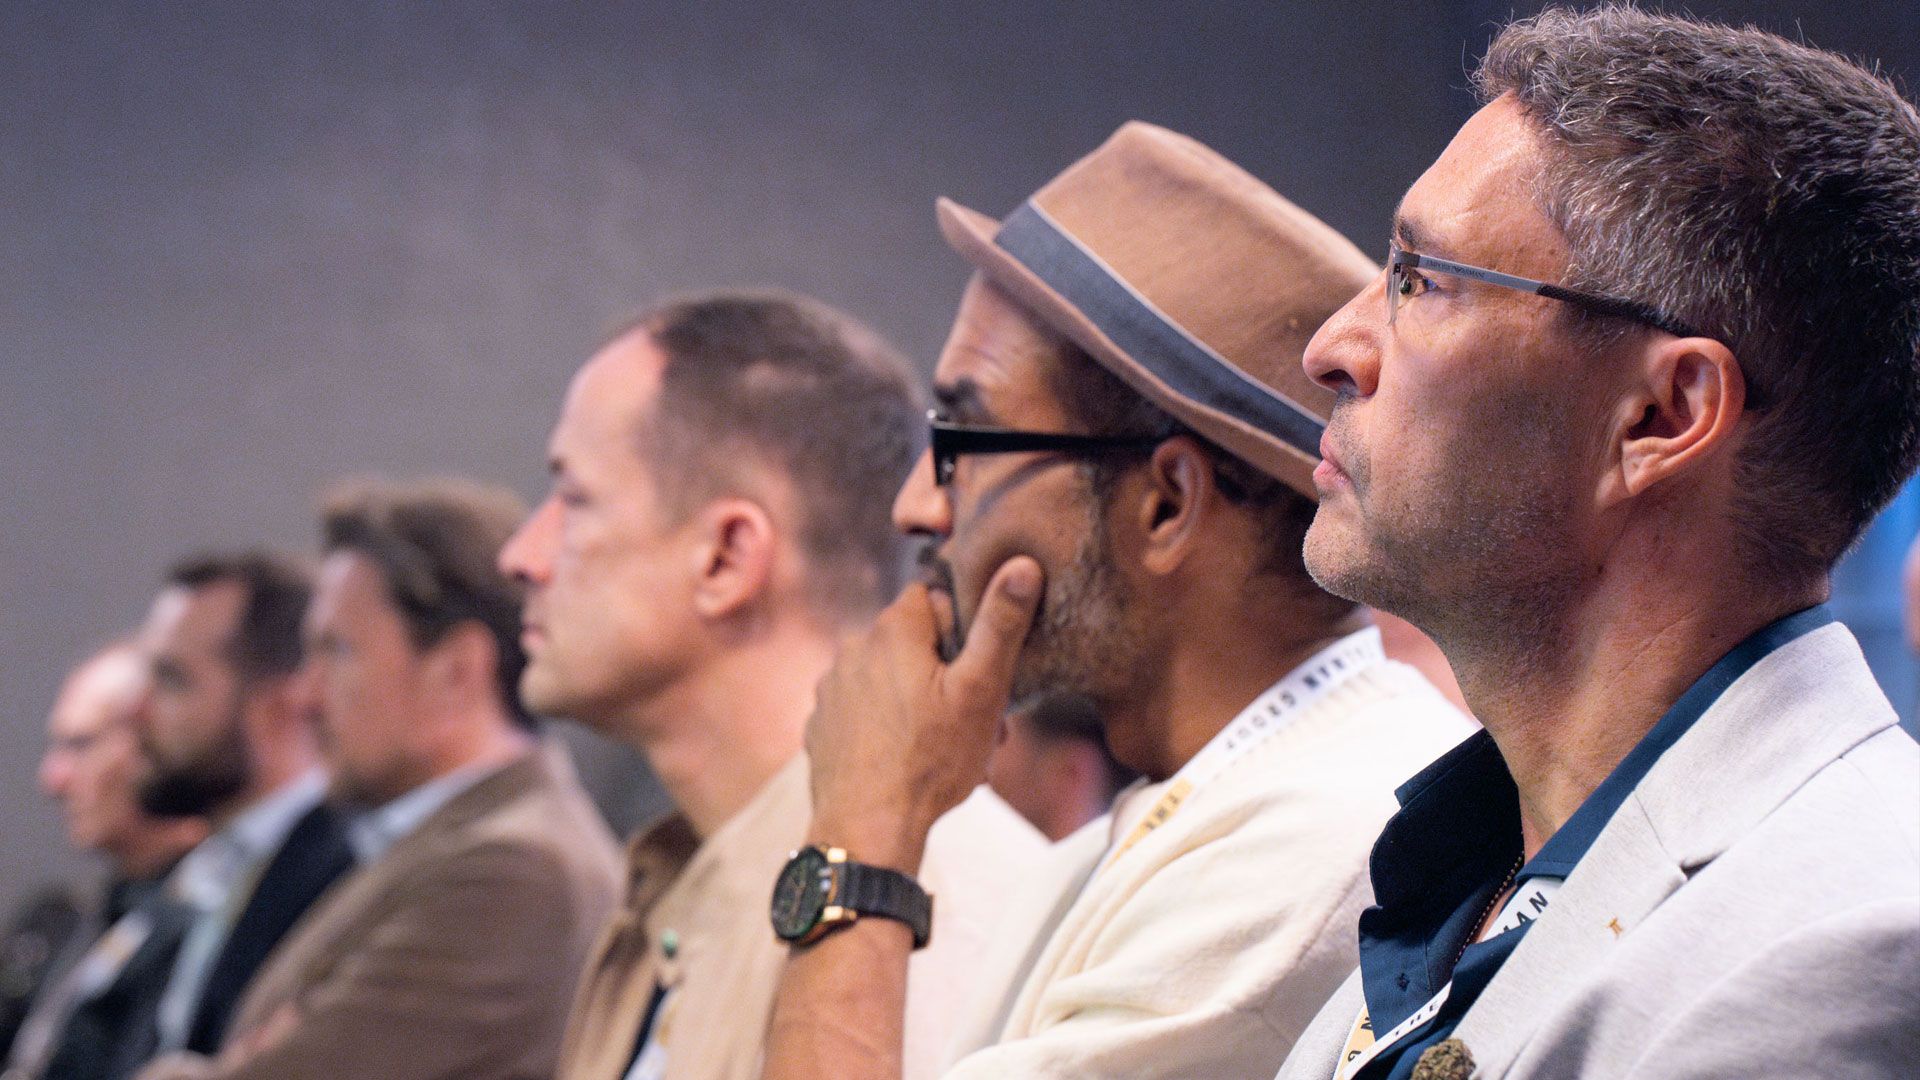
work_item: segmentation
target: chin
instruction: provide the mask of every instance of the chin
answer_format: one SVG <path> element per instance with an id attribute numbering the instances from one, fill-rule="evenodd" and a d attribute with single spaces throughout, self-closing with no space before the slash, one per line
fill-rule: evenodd
<path id="1" fill-rule="evenodd" d="M 518 695 L 522 704 L 533 714 L 548 716 L 572 716 L 566 710 L 568 699 L 561 686 L 557 686 L 550 673 L 530 664 L 522 674 L 518 688 Z"/>
<path id="2" fill-rule="evenodd" d="M 1361 571 L 1360 543 L 1332 520 L 1324 507 L 1316 516 L 1306 535 L 1303 553 L 1303 562 L 1310 576 L 1324 591 L 1348 600 L 1367 604 L 1364 575 Z"/>

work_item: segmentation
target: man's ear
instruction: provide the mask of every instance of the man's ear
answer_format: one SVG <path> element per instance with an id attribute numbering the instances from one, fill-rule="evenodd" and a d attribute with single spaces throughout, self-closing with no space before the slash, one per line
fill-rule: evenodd
<path id="1" fill-rule="evenodd" d="M 1618 482 L 1621 496 L 1637 496 L 1728 447 L 1744 414 L 1745 378 L 1737 359 L 1725 345 L 1712 339 L 1691 337 L 1663 340 L 1643 354 L 1643 375 L 1621 409 L 1618 438 Z"/>
<path id="2" fill-rule="evenodd" d="M 485 625 L 476 620 L 467 620 L 452 627 L 436 642 L 427 649 L 423 657 L 427 685 L 437 690 L 478 688 L 484 693 L 492 693 L 496 684 L 496 674 L 500 660 L 497 643 Z"/>
<path id="3" fill-rule="evenodd" d="M 704 618 L 718 620 L 751 603 L 766 590 L 772 577 L 779 537 L 770 514 L 759 504 L 746 498 L 728 497 L 710 502 L 696 514 L 694 556 L 697 560 L 693 594 L 696 612 Z"/>
<path id="4" fill-rule="evenodd" d="M 1146 482 L 1134 491 L 1135 521 L 1141 532 L 1142 565 L 1154 573 L 1168 574 L 1181 565 L 1194 548 L 1204 511 L 1219 495 L 1213 463 L 1207 452 L 1191 437 L 1179 436 L 1165 440 L 1155 449 L 1142 473 Z"/>

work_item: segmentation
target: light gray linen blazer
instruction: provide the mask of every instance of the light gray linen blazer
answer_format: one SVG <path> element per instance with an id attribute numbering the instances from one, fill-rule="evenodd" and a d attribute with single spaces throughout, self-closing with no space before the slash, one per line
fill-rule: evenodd
<path id="1" fill-rule="evenodd" d="M 1475 1059 L 1474 1077 L 1607 1078 L 1883 1078 L 1920 1076 L 1920 747 L 1901 727 L 1848 629 L 1835 622 L 1793 640 L 1752 667 L 1661 757 L 1623 805 L 1454 1032 Z M 1280 1070 L 1280 1080 L 1327 1080 L 1363 1001 L 1357 971 L 1322 1010 Z"/>

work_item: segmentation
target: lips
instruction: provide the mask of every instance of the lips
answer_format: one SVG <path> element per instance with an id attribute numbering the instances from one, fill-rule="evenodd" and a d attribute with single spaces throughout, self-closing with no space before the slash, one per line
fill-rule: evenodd
<path id="1" fill-rule="evenodd" d="M 1321 461 L 1314 470 L 1313 477 L 1315 484 L 1323 493 L 1332 488 L 1340 486 L 1351 487 L 1351 481 L 1349 476 L 1341 465 L 1334 451 L 1332 437 L 1332 429 L 1324 429 L 1320 442 Z"/>

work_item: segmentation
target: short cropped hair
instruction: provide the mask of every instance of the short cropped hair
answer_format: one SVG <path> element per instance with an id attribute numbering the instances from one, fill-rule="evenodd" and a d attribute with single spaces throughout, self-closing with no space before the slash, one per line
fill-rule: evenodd
<path id="1" fill-rule="evenodd" d="M 527 515 L 524 503 L 510 491 L 465 481 L 441 479 L 401 485 L 377 480 L 352 481 L 329 492 L 321 516 L 322 545 L 326 552 L 348 551 L 365 557 L 378 569 L 388 596 L 404 620 L 415 649 L 430 647 L 459 625 L 475 621 L 490 633 L 496 648 L 498 696 L 512 720 L 532 731 L 538 723 L 521 705 L 517 687 L 527 659 L 520 641 L 522 593 L 520 584 L 498 571 L 497 554 Z"/>
<path id="2" fill-rule="evenodd" d="M 239 587 L 244 594 L 243 607 L 225 653 L 243 683 L 292 675 L 303 663 L 302 622 L 312 591 L 309 567 L 290 556 L 258 549 L 233 552 L 202 552 L 180 560 L 166 571 L 164 585 L 194 592 L 226 583 Z"/>
<path id="3" fill-rule="evenodd" d="M 1754 423 L 1739 464 L 1737 519 L 1750 565 L 1776 581 L 1824 574 L 1920 464 L 1920 114 L 1887 81 L 1840 56 L 1763 33 L 1610 6 L 1588 11 L 1549 10 L 1503 29 L 1475 77 L 1484 100 L 1511 93 L 1544 136 L 1548 157 L 1536 194 L 1543 212 L 1563 232 L 1571 253 L 1570 284 L 1639 301 L 1723 341 L 1741 361 Z"/>
<path id="4" fill-rule="evenodd" d="M 794 496 L 799 546 L 808 561 L 809 593 L 815 609 L 836 623 L 864 620 L 898 592 L 907 564 L 907 542 L 890 523 L 893 498 L 923 447 L 926 428 L 923 400 L 908 364 L 881 336 L 851 317 L 815 300 L 784 292 L 716 292 L 671 300 L 635 321 L 667 357 L 659 400 L 641 434 L 641 454 L 656 474 L 669 507 L 683 516 L 712 498 L 744 490 L 748 469 L 772 467 L 787 479 Z"/>
<path id="5" fill-rule="evenodd" d="M 1255 572 L 1283 583 L 1291 603 L 1308 602 L 1316 612 L 1329 619 L 1347 615 L 1356 605 L 1321 589 L 1306 571 L 1303 552 L 1305 537 L 1317 510 L 1316 502 L 1203 437 L 1123 382 L 1084 350 L 1062 337 L 1055 340 L 1061 363 L 1050 366 L 1050 385 L 1065 412 L 1081 432 L 1092 435 L 1165 439 L 1183 435 L 1201 445 L 1212 459 L 1217 486 L 1225 498 L 1255 517 L 1266 548 Z M 1129 463 L 1126 458 L 1100 456 L 1080 463 L 1094 499 L 1103 512 Z"/>

